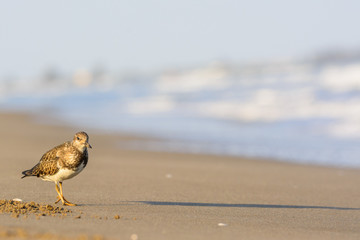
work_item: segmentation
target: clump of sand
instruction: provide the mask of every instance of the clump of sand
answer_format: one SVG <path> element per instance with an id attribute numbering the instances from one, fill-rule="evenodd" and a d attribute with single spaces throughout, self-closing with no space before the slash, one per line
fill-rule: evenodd
<path id="1" fill-rule="evenodd" d="M 13 217 L 19 217 L 19 215 L 25 215 L 34 214 L 42 216 L 47 216 L 66 215 L 72 212 L 71 210 L 46 204 L 40 204 L 33 202 L 25 202 L 9 200 L 0 200 L 0 214 L 3 213 L 8 213 L 12 214 Z"/>

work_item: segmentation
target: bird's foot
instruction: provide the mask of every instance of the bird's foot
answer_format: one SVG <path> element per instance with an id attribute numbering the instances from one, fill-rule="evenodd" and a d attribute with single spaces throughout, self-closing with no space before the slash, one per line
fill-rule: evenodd
<path id="1" fill-rule="evenodd" d="M 68 206 L 76 206 L 78 205 L 68 202 L 64 202 L 63 205 Z"/>
<path id="2" fill-rule="evenodd" d="M 58 195 L 57 200 L 55 203 L 56 204 L 60 201 L 62 201 L 62 204 L 68 206 L 75 206 L 77 205 L 70 202 L 63 197 L 63 199 L 61 199 Z"/>

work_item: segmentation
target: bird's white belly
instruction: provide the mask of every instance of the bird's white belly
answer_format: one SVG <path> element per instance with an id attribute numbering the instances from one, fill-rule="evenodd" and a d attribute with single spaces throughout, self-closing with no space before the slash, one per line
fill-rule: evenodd
<path id="1" fill-rule="evenodd" d="M 61 182 L 65 180 L 70 179 L 74 177 L 80 173 L 83 170 L 84 166 L 82 163 L 76 170 L 76 171 L 70 169 L 64 168 L 59 169 L 59 170 L 56 174 L 49 176 L 50 175 L 44 176 L 41 177 L 41 178 L 46 181 L 59 182 Z"/>

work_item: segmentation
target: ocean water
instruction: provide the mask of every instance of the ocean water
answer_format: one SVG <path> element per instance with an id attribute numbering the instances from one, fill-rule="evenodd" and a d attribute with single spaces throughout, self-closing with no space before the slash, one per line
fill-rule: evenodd
<path id="1" fill-rule="evenodd" d="M 118 142 L 119 147 L 139 149 L 261 157 L 301 163 L 360 168 L 360 58 L 351 57 L 296 61 L 288 61 L 233 65 L 217 63 L 202 67 L 129 76 L 113 75 L 109 73 L 80 70 L 71 75 L 49 75 L 25 79 L 0 80 L 0 108 L 11 109 L 47 114 L 77 126 L 152 136 L 158 140 L 150 141 Z"/>

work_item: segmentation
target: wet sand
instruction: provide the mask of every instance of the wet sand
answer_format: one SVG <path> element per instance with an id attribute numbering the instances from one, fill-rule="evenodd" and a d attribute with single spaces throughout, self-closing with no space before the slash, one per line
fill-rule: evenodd
<path id="1" fill-rule="evenodd" d="M 10 239 L 26 235 L 30 239 L 53 239 L 60 236 L 67 239 L 320 239 L 360 239 L 360 170 L 300 165 L 236 157 L 202 155 L 126 150 L 121 148 L 121 142 L 133 140 L 139 137 L 98 132 L 94 130 L 36 123 L 32 117 L 23 114 L 1 113 L 0 118 L 0 144 L 1 148 L 0 161 L 0 200 L 19 198 L 23 201 L 62 207 L 54 204 L 57 195 L 53 183 L 45 182 L 35 178 L 20 179 L 22 171 L 30 168 L 37 163 L 43 153 L 58 144 L 71 139 L 75 132 L 85 130 L 90 136 L 90 142 L 93 148 L 89 150 L 89 164 L 83 172 L 73 179 L 64 182 L 64 196 L 70 201 L 80 205 L 75 207 L 63 207 L 70 210 L 69 214 L 44 214 L 21 214 L 17 217 L 10 213 L 0 213 L 0 237 Z"/>

